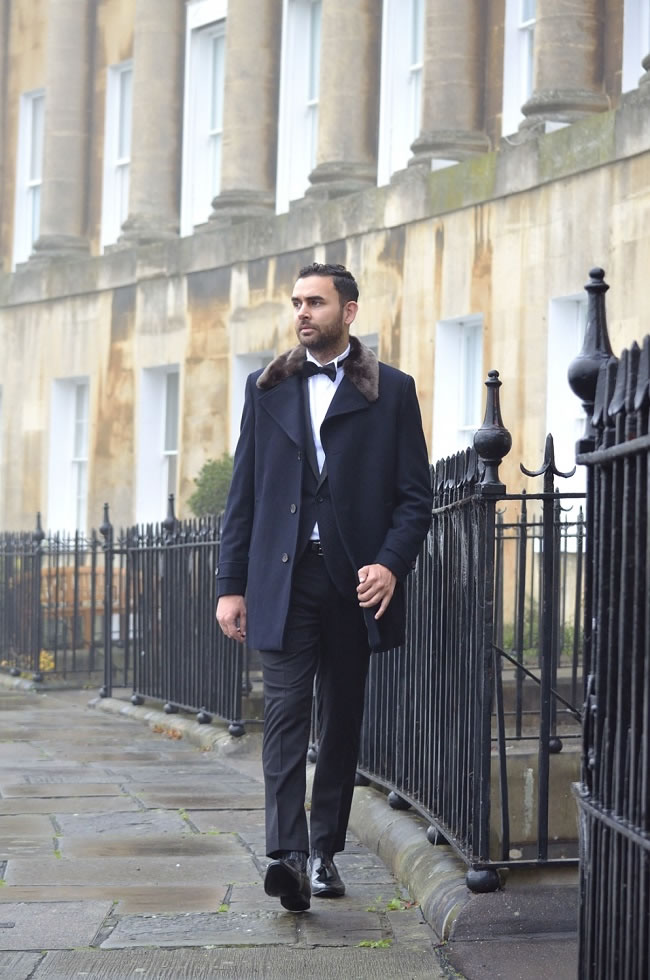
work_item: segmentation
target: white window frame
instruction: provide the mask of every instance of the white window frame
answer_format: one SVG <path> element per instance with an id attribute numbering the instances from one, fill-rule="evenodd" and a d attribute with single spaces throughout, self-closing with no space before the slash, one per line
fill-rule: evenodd
<path id="1" fill-rule="evenodd" d="M 137 523 L 161 522 L 167 513 L 168 496 L 170 492 L 177 498 L 179 478 L 179 434 L 181 430 L 182 380 L 178 363 L 141 369 L 139 392 L 139 415 L 136 474 L 136 519 Z M 168 445 L 166 439 L 169 430 L 167 414 L 168 400 L 168 379 L 171 374 L 177 377 L 177 413 L 175 421 L 175 446 Z"/>
<path id="2" fill-rule="evenodd" d="M 227 0 L 194 0 L 187 5 L 185 68 L 182 183 L 181 190 L 181 235 L 191 235 L 196 227 L 208 221 L 212 208 L 212 201 L 219 193 L 221 185 L 221 166 L 227 22 Z M 215 60 L 215 42 L 220 45 L 220 59 Z"/>
<path id="3" fill-rule="evenodd" d="M 128 60 L 108 67 L 106 75 L 106 99 L 105 112 L 101 234 L 100 239 L 102 250 L 116 242 L 120 236 L 123 224 L 128 216 L 132 128 L 132 96 L 133 68 L 132 61 Z"/>
<path id="4" fill-rule="evenodd" d="M 529 13 L 526 9 L 527 0 L 506 0 L 505 12 L 504 41 L 503 99 L 502 108 L 502 136 L 511 135 L 517 131 L 520 124 L 525 118 L 521 110 L 532 94 L 533 90 L 533 70 L 535 17 L 525 16 Z"/>
<path id="5" fill-rule="evenodd" d="M 389 183 L 392 174 L 405 168 L 411 155 L 411 145 L 420 134 L 421 122 L 422 77 L 424 53 L 425 0 L 383 0 L 379 139 L 378 162 L 378 182 L 380 186 Z"/>
<path id="6" fill-rule="evenodd" d="M 644 72 L 642 61 L 650 51 L 650 0 L 624 0 L 623 48 L 622 69 L 622 93 L 638 88 L 640 78 Z"/>
<path id="7" fill-rule="evenodd" d="M 317 158 L 320 81 L 321 20 L 322 0 L 283 0 L 277 170 L 276 189 L 276 213 L 288 212 L 291 202 L 302 198 L 309 186 L 309 176 L 315 167 Z"/>
<path id="8" fill-rule="evenodd" d="M 483 318 L 481 313 L 438 321 L 436 328 L 434 387 L 433 447 L 432 458 L 436 460 L 451 455 L 472 445 L 474 434 L 482 422 L 481 414 L 483 402 Z M 465 369 L 467 365 L 467 353 L 473 346 L 476 357 L 470 368 L 471 378 Z"/>
<path id="9" fill-rule="evenodd" d="M 45 93 L 43 88 L 24 93 L 20 97 L 19 114 L 18 147 L 16 166 L 16 192 L 14 218 L 14 235 L 13 266 L 30 258 L 33 245 L 39 235 L 40 221 L 40 203 L 42 179 L 45 103 Z"/>
<path id="10" fill-rule="evenodd" d="M 546 431 L 553 435 L 557 469 L 569 473 L 575 464 L 575 442 L 584 435 L 585 415 L 580 402 L 569 387 L 567 375 L 569 365 L 582 348 L 587 318 L 587 298 L 583 293 L 550 299 L 548 315 L 547 350 L 546 422 Z M 578 466 L 572 479 L 560 481 L 562 489 L 573 492 L 584 492 L 586 488 L 586 467 Z"/>
<path id="11" fill-rule="evenodd" d="M 88 377 L 53 379 L 51 398 L 48 479 L 48 526 L 55 531 L 85 533 L 87 528 L 88 489 L 88 456 L 89 436 L 90 386 Z M 84 410 L 79 414 L 80 407 Z"/>

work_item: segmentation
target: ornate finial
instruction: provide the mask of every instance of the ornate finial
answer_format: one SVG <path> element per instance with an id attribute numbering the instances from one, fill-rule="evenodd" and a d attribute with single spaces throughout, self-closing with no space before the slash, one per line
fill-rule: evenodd
<path id="1" fill-rule="evenodd" d="M 45 537 L 45 534 L 42 528 L 41 517 L 41 512 L 38 512 L 36 516 L 36 525 L 35 529 L 32 534 L 32 538 L 35 543 L 38 547 Z"/>
<path id="2" fill-rule="evenodd" d="M 176 519 L 174 511 L 174 494 L 170 493 L 168 497 L 168 506 L 166 518 L 162 523 L 162 527 L 166 534 L 171 535 L 173 534 L 176 524 Z"/>
<path id="3" fill-rule="evenodd" d="M 610 286 L 604 281 L 604 269 L 594 268 L 589 272 L 590 280 L 584 287 L 588 295 L 587 321 L 583 346 L 580 352 L 569 365 L 568 372 L 569 384 L 573 391 L 580 399 L 587 416 L 584 436 L 578 443 L 576 449 L 578 453 L 588 452 L 595 447 L 595 434 L 592 424 L 592 420 L 598 375 L 601 364 L 613 356 L 608 334 L 606 318 L 605 295 Z"/>
<path id="4" fill-rule="evenodd" d="M 552 493 L 554 489 L 554 482 L 553 477 L 570 478 L 576 471 L 575 465 L 570 472 L 566 473 L 558 470 L 555 461 L 553 436 L 549 433 L 546 438 L 543 464 L 539 470 L 531 471 L 520 464 L 520 468 L 523 473 L 530 477 L 544 476 L 544 492 Z"/>
<path id="5" fill-rule="evenodd" d="M 112 533 L 112 527 L 109 516 L 109 507 L 108 503 L 104 503 L 103 510 L 103 522 L 99 529 L 101 533 L 107 543 Z"/>
<path id="6" fill-rule="evenodd" d="M 499 390 L 501 383 L 498 370 L 491 370 L 485 383 L 487 389 L 486 407 L 484 421 L 474 437 L 473 445 L 485 469 L 479 485 L 482 493 L 499 494 L 505 492 L 505 486 L 499 479 L 498 468 L 503 458 L 511 450 L 512 440 L 510 433 L 503 424 L 500 408 Z"/>

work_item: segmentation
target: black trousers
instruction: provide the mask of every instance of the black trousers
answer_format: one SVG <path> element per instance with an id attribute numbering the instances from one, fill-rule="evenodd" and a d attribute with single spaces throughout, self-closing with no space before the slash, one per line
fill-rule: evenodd
<path id="1" fill-rule="evenodd" d="M 310 820 L 311 848 L 332 854 L 343 850 L 352 799 L 370 653 L 364 619 L 357 602 L 343 598 L 330 579 L 322 556 L 307 552 L 296 565 L 283 651 L 261 651 L 265 700 L 263 759 L 265 782 L 267 855 L 274 858 L 279 850 L 311 850 L 304 803 L 306 787 L 306 755 L 309 743 L 314 677 L 316 682 L 319 729 L 319 749 L 313 783 Z"/>

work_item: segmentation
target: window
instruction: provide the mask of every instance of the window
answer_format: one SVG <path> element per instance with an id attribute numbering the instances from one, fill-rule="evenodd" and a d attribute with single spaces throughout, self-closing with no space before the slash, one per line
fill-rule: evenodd
<path id="1" fill-rule="evenodd" d="M 321 0 L 283 0 L 282 44 L 276 202 L 277 213 L 287 212 L 291 201 L 302 198 L 309 186 L 309 176 L 316 164 L 318 133 L 318 118 L 320 71 L 321 27 Z"/>
<path id="2" fill-rule="evenodd" d="M 243 411 L 246 381 L 249 374 L 253 372 L 264 368 L 274 357 L 274 353 L 268 350 L 249 354 L 235 355 L 232 364 L 231 387 L 230 436 L 230 450 L 233 455 L 239 436 L 241 417 Z"/>
<path id="3" fill-rule="evenodd" d="M 226 15 L 227 9 L 226 0 L 196 0 L 187 6 L 187 20 L 182 193 L 181 208 L 181 233 L 186 236 L 192 233 L 195 226 L 203 224 L 209 219 L 213 199 L 220 192 L 223 123 Z"/>
<path id="4" fill-rule="evenodd" d="M 381 78 L 378 179 L 379 185 L 388 183 L 393 172 L 406 167 L 411 153 L 411 145 L 420 133 L 423 53 L 424 49 L 424 0 L 384 0 L 382 27 L 382 57 Z"/>
<path id="5" fill-rule="evenodd" d="M 120 236 L 122 225 L 128 216 L 132 118 L 132 62 L 125 62 L 108 68 L 107 77 L 104 152 L 104 166 L 101 238 L 102 247 L 115 243 Z"/>
<path id="6" fill-rule="evenodd" d="M 51 415 L 48 493 L 48 526 L 56 531 L 85 531 L 87 524 L 88 488 L 89 402 L 89 381 L 85 378 L 58 379 L 53 382 Z"/>
<path id="7" fill-rule="evenodd" d="M 622 91 L 626 92 L 638 87 L 640 77 L 643 73 L 642 61 L 650 51 L 650 0 L 625 0 L 624 7 L 622 82 Z"/>
<path id="8" fill-rule="evenodd" d="M 536 13 L 536 0 L 506 0 L 505 16 L 502 135 L 514 133 L 524 118 L 521 108 L 533 94 L 533 83 L 534 33 Z"/>
<path id="9" fill-rule="evenodd" d="M 433 458 L 437 460 L 465 449 L 472 444 L 473 436 L 481 424 L 481 412 L 483 401 L 483 319 L 479 314 L 468 317 L 441 321 L 437 324 L 435 356 L 434 391 Z"/>
<path id="10" fill-rule="evenodd" d="M 548 328 L 546 431 L 553 434 L 557 469 L 567 473 L 575 466 L 575 442 L 584 435 L 585 415 L 580 402 L 569 387 L 567 376 L 569 364 L 581 349 L 585 333 L 587 310 L 587 299 L 580 295 L 550 300 Z M 560 480 L 560 484 L 572 492 L 581 492 L 585 490 L 585 467 L 577 467 L 575 476 L 570 481 Z"/>
<path id="11" fill-rule="evenodd" d="M 137 472 L 136 517 L 137 522 L 159 522 L 165 518 L 169 493 L 177 495 L 178 471 L 178 442 L 180 395 L 180 377 L 177 365 L 157 368 L 143 369 L 141 378 L 139 432 Z"/>
<path id="12" fill-rule="evenodd" d="M 14 264 L 26 261 L 32 252 L 32 247 L 39 234 L 43 152 L 45 96 L 42 90 L 23 94 L 20 100 L 18 145 L 16 179 L 16 197 L 14 227 Z"/>

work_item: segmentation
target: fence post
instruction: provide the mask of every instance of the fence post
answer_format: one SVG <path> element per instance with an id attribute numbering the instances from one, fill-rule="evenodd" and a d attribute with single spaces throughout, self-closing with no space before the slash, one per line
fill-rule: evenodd
<path id="1" fill-rule="evenodd" d="M 494 690 L 494 649 L 495 538 L 496 500 L 506 489 L 499 476 L 498 467 L 511 448 L 512 439 L 502 420 L 499 395 L 501 384 L 498 371 L 491 370 L 485 383 L 487 391 L 484 421 L 474 437 L 473 445 L 484 468 L 480 482 L 476 485 L 476 493 L 482 500 L 477 531 L 478 556 L 482 573 L 480 585 L 477 661 L 480 665 L 481 672 L 477 689 L 477 720 L 473 753 L 474 789 L 473 851 L 481 862 L 489 858 L 491 775 L 491 721 Z M 496 870 L 471 868 L 466 875 L 467 886 L 474 892 L 496 891 L 500 883 Z M 502 813 L 505 820 L 504 835 L 509 836 L 507 822 L 507 781 L 504 738 L 499 738 L 500 754 Z"/>
<path id="2" fill-rule="evenodd" d="M 109 518 L 109 504 L 104 503 L 103 522 L 99 529 L 104 539 L 104 605 L 103 628 L 104 654 L 104 683 L 98 695 L 103 698 L 112 696 L 112 581 L 113 559 L 113 527 Z"/>
<path id="3" fill-rule="evenodd" d="M 33 661 L 32 665 L 33 673 L 33 681 L 42 683 L 43 677 L 40 667 L 40 655 L 42 647 L 43 629 L 43 612 L 41 598 L 42 576 L 42 542 L 45 536 L 41 523 L 41 513 L 37 512 L 36 527 L 32 534 L 33 548 L 33 582 L 34 586 L 33 593 Z"/>

